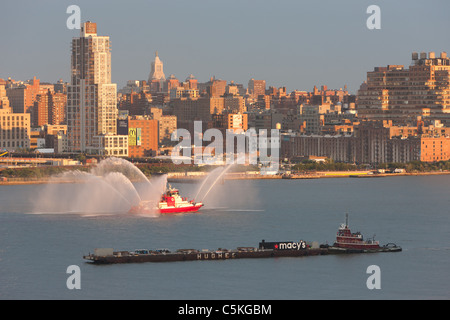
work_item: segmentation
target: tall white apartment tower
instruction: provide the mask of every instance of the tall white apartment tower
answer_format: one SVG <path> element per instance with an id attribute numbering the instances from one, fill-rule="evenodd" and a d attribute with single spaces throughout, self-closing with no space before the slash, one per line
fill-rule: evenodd
<path id="1" fill-rule="evenodd" d="M 97 24 L 89 21 L 82 24 L 80 36 L 72 39 L 71 52 L 71 80 L 68 89 L 67 116 L 69 152 L 78 152 L 95 153 L 108 155 L 112 150 L 105 150 L 105 136 L 111 137 L 107 141 L 116 140 L 128 144 L 126 135 L 118 139 L 110 139 L 117 134 L 117 86 L 111 82 L 111 44 L 108 36 L 97 36 Z M 120 152 L 111 152 L 117 155 L 123 155 L 128 152 L 124 149 Z"/>

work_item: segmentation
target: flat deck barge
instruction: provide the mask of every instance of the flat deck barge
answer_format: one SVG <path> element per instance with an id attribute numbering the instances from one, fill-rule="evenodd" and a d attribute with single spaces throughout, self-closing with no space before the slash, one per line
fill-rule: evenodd
<path id="1" fill-rule="evenodd" d="M 214 250 L 179 249 L 174 252 L 164 249 L 155 250 L 139 249 L 132 251 L 114 251 L 114 249 L 108 248 L 95 249 L 93 254 L 90 253 L 82 257 L 89 262 L 96 264 L 111 264 L 132 263 L 155 262 L 194 261 L 228 260 L 231 259 L 254 258 L 300 257 L 305 256 L 314 256 L 331 254 L 352 253 L 387 252 L 392 252 L 401 251 L 401 247 L 382 247 L 378 250 L 348 250 L 325 245 L 320 245 L 316 242 L 307 242 L 303 241 L 295 242 L 291 241 L 281 242 L 267 242 L 263 241 L 259 243 L 259 247 L 240 247 L 230 250 L 221 248 Z"/>

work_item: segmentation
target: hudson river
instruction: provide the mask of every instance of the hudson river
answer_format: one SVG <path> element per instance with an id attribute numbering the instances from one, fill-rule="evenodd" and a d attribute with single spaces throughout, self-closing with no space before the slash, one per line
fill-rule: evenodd
<path id="1" fill-rule="evenodd" d="M 45 213 L 35 205 L 45 200 L 56 202 L 65 201 L 79 192 L 79 185 L 60 184 L 50 192 L 42 193 L 45 185 L 0 186 L 0 299 L 274 299 L 293 300 L 316 299 L 450 299 L 450 176 L 410 176 L 365 179 L 349 178 L 298 180 L 250 180 L 228 181 L 215 187 L 204 201 L 206 206 L 197 214 L 150 217 L 135 216 L 125 213 L 127 205 L 116 206 L 116 212 L 109 214 L 61 212 Z M 402 247 L 404 251 L 396 253 L 315 256 L 297 258 L 255 259 L 133 264 L 97 266 L 85 262 L 82 257 L 97 248 L 113 248 L 117 250 L 152 249 L 166 248 L 173 251 L 180 248 L 207 249 L 227 248 L 233 249 L 239 246 L 257 247 L 260 241 L 295 241 L 304 240 L 332 244 L 340 224 L 344 222 L 347 211 L 352 232 L 360 231 L 366 239 L 374 236 L 381 244 L 394 243 Z M 72 265 L 79 265 L 81 289 L 69 290 L 66 285 L 68 277 L 67 268 Z M 372 265 L 379 265 L 381 289 L 369 290 L 366 284 L 368 277 L 367 268 Z M 189 183 L 175 184 L 184 196 L 193 197 L 197 185 Z M 100 202 L 110 201 L 96 195 Z"/>

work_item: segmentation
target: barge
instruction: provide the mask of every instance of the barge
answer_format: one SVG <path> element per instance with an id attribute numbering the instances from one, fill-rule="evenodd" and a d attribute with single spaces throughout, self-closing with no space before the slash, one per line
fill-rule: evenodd
<path id="1" fill-rule="evenodd" d="M 132 251 L 115 251 L 111 248 L 107 248 L 95 249 L 93 254 L 90 253 L 82 257 L 89 262 L 96 264 L 110 264 L 131 263 L 154 262 L 197 261 L 223 260 L 247 258 L 266 258 L 289 257 L 315 256 L 322 255 L 348 253 L 346 254 L 359 253 L 398 252 L 402 251 L 402 248 L 392 243 L 382 246 L 375 239 L 364 240 L 360 232 L 352 233 L 348 225 L 348 215 L 346 215 L 346 224 L 341 224 L 337 233 L 336 240 L 332 246 L 325 244 L 319 245 L 318 242 L 296 241 L 268 242 L 264 240 L 260 242 L 258 247 L 239 247 L 231 250 L 219 248 L 216 250 L 179 249 L 173 252 L 167 249 L 150 250 L 148 249 L 139 249 Z"/>
<path id="2" fill-rule="evenodd" d="M 303 241 L 296 242 L 292 241 L 280 242 L 267 242 L 263 241 L 259 243 L 259 247 L 239 247 L 231 250 L 219 248 L 215 250 L 179 249 L 174 252 L 172 252 L 167 249 L 152 250 L 144 249 L 140 249 L 132 251 L 115 251 L 110 248 L 95 249 L 93 254 L 89 254 L 83 257 L 86 261 L 96 264 L 111 264 L 130 263 L 153 262 L 165 262 L 207 260 L 223 260 L 247 258 L 265 258 L 288 257 L 315 256 L 328 254 L 328 249 L 322 248 L 315 242 L 311 243 Z"/>

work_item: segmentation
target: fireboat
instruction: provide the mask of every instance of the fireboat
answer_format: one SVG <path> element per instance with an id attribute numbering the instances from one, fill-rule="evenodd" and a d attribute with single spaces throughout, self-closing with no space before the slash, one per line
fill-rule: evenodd
<path id="1" fill-rule="evenodd" d="M 389 243 L 383 246 L 380 246 L 379 241 L 375 241 L 375 236 L 371 239 L 365 240 L 360 232 L 352 233 L 349 227 L 348 222 L 348 214 L 346 214 L 346 220 L 345 224 L 341 224 L 338 230 L 335 241 L 333 245 L 329 247 L 329 250 L 339 254 L 339 252 L 346 253 L 373 252 L 393 252 L 402 251 L 402 248 L 392 243 Z"/>
<path id="2" fill-rule="evenodd" d="M 190 213 L 197 212 L 204 204 L 200 202 L 196 202 L 193 200 L 187 200 L 187 198 L 179 196 L 179 190 L 171 187 L 170 183 L 168 189 L 162 196 L 158 204 L 153 201 L 142 201 L 137 205 L 130 208 L 129 213 L 138 214 L 151 214 L 157 212 L 161 214 L 182 213 Z"/>

